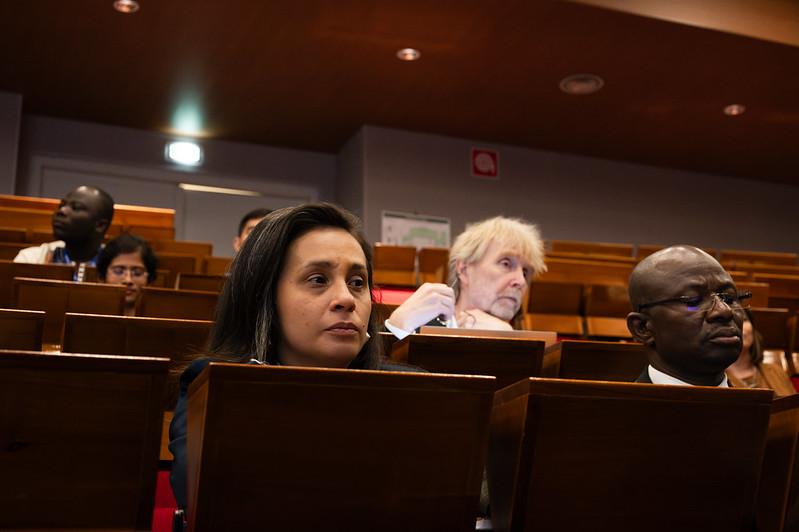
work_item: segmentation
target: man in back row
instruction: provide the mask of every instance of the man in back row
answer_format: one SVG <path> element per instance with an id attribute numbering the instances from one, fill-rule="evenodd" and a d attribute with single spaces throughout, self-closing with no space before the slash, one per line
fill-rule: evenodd
<path id="1" fill-rule="evenodd" d="M 233 244 L 234 252 L 238 252 L 243 245 L 249 235 L 259 222 L 265 218 L 268 214 L 272 212 L 270 209 L 263 208 L 259 208 L 251 211 L 244 215 L 239 224 L 237 236 L 233 240 Z"/>
<path id="2" fill-rule="evenodd" d="M 518 320 L 523 297 L 533 278 L 546 270 L 543 244 L 536 226 L 517 219 L 494 217 L 470 226 L 456 239 L 450 250 L 449 265 L 449 286 L 439 283 L 425 283 L 390 315 L 384 325 L 400 340 L 425 324 L 478 329 L 511 330 Z"/>
<path id="3" fill-rule="evenodd" d="M 110 195 L 101 189 L 90 186 L 79 186 L 67 194 L 61 201 L 52 218 L 53 235 L 58 240 L 23 249 L 15 257 L 14 262 L 37 263 L 41 264 L 50 263 L 63 264 L 96 265 L 97 257 L 102 247 L 104 236 L 110 226 L 114 212 L 114 202 Z M 76 280 L 82 280 L 82 275 L 78 275 Z"/>
<path id="4" fill-rule="evenodd" d="M 731 277 L 715 259 L 700 249 L 689 246 L 674 246 L 662 250 L 642 260 L 632 272 L 629 284 L 629 296 L 634 311 L 627 316 L 628 328 L 632 335 L 645 346 L 650 366 L 638 377 L 638 382 L 728 387 L 726 368 L 737 360 L 742 348 L 742 326 L 745 307 L 751 294 L 738 292 Z"/>

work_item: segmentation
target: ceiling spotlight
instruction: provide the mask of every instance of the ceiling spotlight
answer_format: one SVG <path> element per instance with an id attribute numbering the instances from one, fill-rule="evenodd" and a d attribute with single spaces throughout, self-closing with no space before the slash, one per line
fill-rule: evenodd
<path id="1" fill-rule="evenodd" d="M 738 116 L 744 113 L 746 109 L 744 105 L 738 104 L 732 104 L 727 106 L 723 110 L 724 114 L 728 116 Z"/>
<path id="2" fill-rule="evenodd" d="M 419 59 L 421 54 L 419 50 L 412 48 L 405 48 L 398 50 L 396 54 L 399 59 L 403 61 L 415 61 Z"/>
<path id="3" fill-rule="evenodd" d="M 140 8 L 139 3 L 135 0 L 114 0 L 113 5 L 114 9 L 122 13 L 127 14 L 131 14 L 137 12 Z"/>
<path id="4" fill-rule="evenodd" d="M 203 156 L 201 147 L 196 143 L 188 141 L 168 142 L 165 153 L 167 161 L 169 161 L 188 166 L 197 166 L 202 162 Z"/>
<path id="5" fill-rule="evenodd" d="M 573 74 L 562 79 L 559 84 L 560 90 L 571 95 L 588 95 L 598 92 L 604 85 L 604 80 L 597 75 L 585 73 Z"/>

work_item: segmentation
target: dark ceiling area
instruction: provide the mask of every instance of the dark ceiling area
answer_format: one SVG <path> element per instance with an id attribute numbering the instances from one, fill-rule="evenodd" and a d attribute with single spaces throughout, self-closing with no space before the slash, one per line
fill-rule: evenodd
<path id="1" fill-rule="evenodd" d="M 38 0 L 34 2 L 4 2 L 0 8 L 0 90 L 23 94 L 23 112 L 165 132 L 191 127 L 206 137 L 335 153 L 363 124 L 419 131 L 534 148 L 799 185 L 799 48 L 792 46 L 559 0 L 402 2 L 250 0 L 139 0 L 141 11 L 127 16 L 113 10 L 111 0 Z M 594 73 L 605 80 L 603 89 L 593 95 L 571 96 L 559 91 L 559 80 L 573 73 Z M 419 48 L 421 60 L 404 63 L 396 58 L 398 48 Z M 743 104 L 747 112 L 733 118 L 721 112 L 728 104 Z"/>

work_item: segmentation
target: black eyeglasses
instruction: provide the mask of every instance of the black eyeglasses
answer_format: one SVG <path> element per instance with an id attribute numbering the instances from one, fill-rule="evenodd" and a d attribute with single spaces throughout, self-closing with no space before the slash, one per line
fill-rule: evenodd
<path id="1" fill-rule="evenodd" d="M 674 304 L 678 303 L 684 305 L 686 309 L 692 312 L 700 311 L 705 312 L 711 309 L 717 299 L 727 305 L 731 310 L 740 310 L 748 307 L 752 294 L 750 291 L 733 293 L 727 292 L 713 292 L 702 295 L 692 296 L 682 296 L 638 305 L 637 310 L 639 312 L 646 308 L 663 304 Z"/>

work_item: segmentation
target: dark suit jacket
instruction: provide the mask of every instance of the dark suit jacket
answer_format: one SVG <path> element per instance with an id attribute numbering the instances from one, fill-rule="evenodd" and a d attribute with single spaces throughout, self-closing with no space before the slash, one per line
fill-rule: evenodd
<path id="1" fill-rule="evenodd" d="M 186 445 L 187 423 L 187 397 L 190 384 L 194 381 L 210 362 L 231 362 L 228 360 L 204 358 L 193 361 L 183 373 L 180 379 L 180 389 L 179 396 L 169 430 L 170 443 L 169 449 L 173 456 L 173 460 L 170 478 L 171 486 L 179 508 L 185 508 L 187 504 L 187 449 Z M 414 366 L 385 363 L 380 366 L 379 370 L 390 371 L 413 372 L 427 372 L 422 369 Z"/>
<path id="2" fill-rule="evenodd" d="M 647 366 L 634 382 L 641 383 L 652 383 L 648 373 L 648 366 Z"/>

